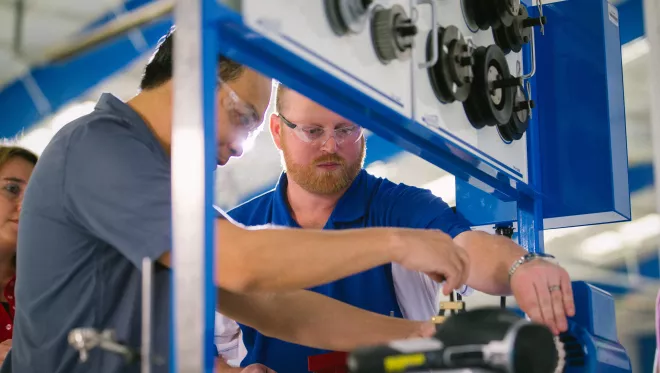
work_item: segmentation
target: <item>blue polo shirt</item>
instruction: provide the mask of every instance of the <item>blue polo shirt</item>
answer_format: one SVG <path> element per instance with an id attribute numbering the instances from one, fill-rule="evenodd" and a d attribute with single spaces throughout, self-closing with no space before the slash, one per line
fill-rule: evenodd
<path id="1" fill-rule="evenodd" d="M 395 227 L 440 229 L 453 237 L 470 229 L 468 222 L 452 210 L 450 206 L 427 190 L 393 182 L 373 176 L 362 170 L 344 195 L 339 200 L 324 229 L 346 229 L 370 227 Z M 396 298 L 392 274 L 392 266 L 388 264 L 327 284 L 308 289 L 360 308 L 381 314 L 402 317 Z M 240 324 L 247 353 L 240 366 L 245 366 L 255 363 L 261 363 L 280 373 L 307 373 L 307 357 L 328 352 L 293 344 L 265 336 L 252 328 Z M 291 227 L 300 227 L 292 217 L 286 196 L 287 180 L 286 174 L 282 174 L 276 188 L 231 210 L 228 214 L 235 220 L 248 226 L 268 224 Z"/>

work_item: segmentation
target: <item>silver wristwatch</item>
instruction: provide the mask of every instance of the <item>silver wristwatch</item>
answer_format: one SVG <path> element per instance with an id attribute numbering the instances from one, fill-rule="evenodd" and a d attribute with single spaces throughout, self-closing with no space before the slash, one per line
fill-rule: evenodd
<path id="1" fill-rule="evenodd" d="M 522 265 L 536 259 L 554 259 L 555 257 L 549 254 L 541 253 L 528 253 L 521 257 L 513 263 L 508 271 L 509 281 L 513 275 L 518 268 Z"/>

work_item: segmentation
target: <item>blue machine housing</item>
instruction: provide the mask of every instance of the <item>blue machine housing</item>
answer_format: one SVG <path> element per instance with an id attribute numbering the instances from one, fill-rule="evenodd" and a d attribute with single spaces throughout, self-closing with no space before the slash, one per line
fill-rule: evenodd
<path id="1" fill-rule="evenodd" d="M 537 126 L 538 146 L 530 141 L 529 153 L 530 162 L 538 161 L 540 169 L 535 190 L 542 196 L 543 226 L 547 229 L 623 221 L 631 219 L 631 212 L 628 179 L 628 166 L 620 40 L 617 9 L 604 0 L 568 0 L 545 5 L 543 11 L 548 20 L 543 36 L 536 28 L 536 74 L 532 83 L 537 106 L 531 126 Z M 457 207 L 475 226 L 517 221 L 517 203 L 503 201 L 457 178 Z M 530 14 L 538 14 L 537 7 L 530 7 Z"/>
<path id="2" fill-rule="evenodd" d="M 611 295 L 584 282 L 576 281 L 572 285 L 576 306 L 576 315 L 569 320 L 569 330 L 561 335 L 560 339 L 564 344 L 567 355 L 565 373 L 596 372 L 601 373 L 617 373 L 630 372 L 632 368 L 631 363 L 624 348 L 620 344 L 618 340 L 615 319 L 615 304 Z"/>

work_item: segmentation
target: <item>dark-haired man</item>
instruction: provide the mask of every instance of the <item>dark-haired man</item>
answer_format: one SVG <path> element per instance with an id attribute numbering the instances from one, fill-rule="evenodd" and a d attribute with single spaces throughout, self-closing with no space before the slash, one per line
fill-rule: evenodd
<path id="1" fill-rule="evenodd" d="M 159 262 L 154 276 L 154 354 L 166 357 L 169 348 L 171 211 L 170 166 L 172 87 L 173 34 L 165 38 L 145 70 L 140 93 L 126 104 L 108 93 L 102 96 L 93 112 L 72 122 L 59 131 L 44 151 L 28 186 L 20 219 L 16 295 L 16 313 L 13 348 L 1 371 L 18 373 L 139 372 L 139 364 L 126 367 L 122 357 L 96 348 L 83 365 L 67 342 L 69 330 L 82 327 L 115 330 L 117 339 L 135 347 L 140 346 L 140 263 L 145 256 Z M 435 279 L 446 278 L 446 293 L 465 282 L 468 255 L 443 232 L 400 229 L 369 229 L 338 232 L 278 229 L 246 229 L 219 215 L 215 231 L 222 231 L 217 240 L 215 284 L 221 289 L 221 310 L 225 315 L 275 337 L 321 348 L 345 350 L 413 335 L 428 335 L 434 329 L 429 325 L 369 313 L 302 289 L 325 283 L 390 262 L 431 275 Z M 242 153 L 241 144 L 261 123 L 270 97 L 271 80 L 254 71 L 222 58 L 219 62 L 217 159 L 220 166 Z M 158 373 L 170 371 L 166 364 L 155 368 Z"/>

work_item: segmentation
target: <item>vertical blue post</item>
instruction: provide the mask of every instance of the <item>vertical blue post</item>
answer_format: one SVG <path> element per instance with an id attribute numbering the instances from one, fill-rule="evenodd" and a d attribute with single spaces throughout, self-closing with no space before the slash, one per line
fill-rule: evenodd
<path id="1" fill-rule="evenodd" d="M 216 119 L 215 110 L 217 79 L 217 35 L 214 25 L 206 21 L 207 10 L 214 6 L 213 0 L 177 0 L 174 13 L 176 29 L 174 37 L 173 112 L 172 145 L 172 207 L 173 267 L 172 350 L 170 356 L 170 371 L 174 373 L 212 373 L 214 358 L 212 349 L 215 305 L 214 268 L 214 228 L 215 216 L 213 207 L 214 173 L 216 162 Z"/>
<path id="2" fill-rule="evenodd" d="M 518 201 L 518 237 L 520 245 L 532 253 L 544 253 L 543 226 L 543 206 L 541 196 L 542 192 L 541 188 L 542 184 L 541 176 L 539 125 L 538 115 L 534 115 L 530 120 L 527 132 L 528 172 L 528 183 L 536 193 L 534 195 L 522 193 Z M 524 59 L 523 63 L 525 72 L 532 71 L 531 58 L 531 45 L 526 45 L 523 50 Z M 531 90 L 530 94 L 532 99 L 536 100 L 535 77 L 530 78 Z M 533 6 L 529 8 L 530 17 L 538 14 L 537 7 Z M 543 36 L 538 28 L 534 28 L 535 36 L 536 41 Z"/>

